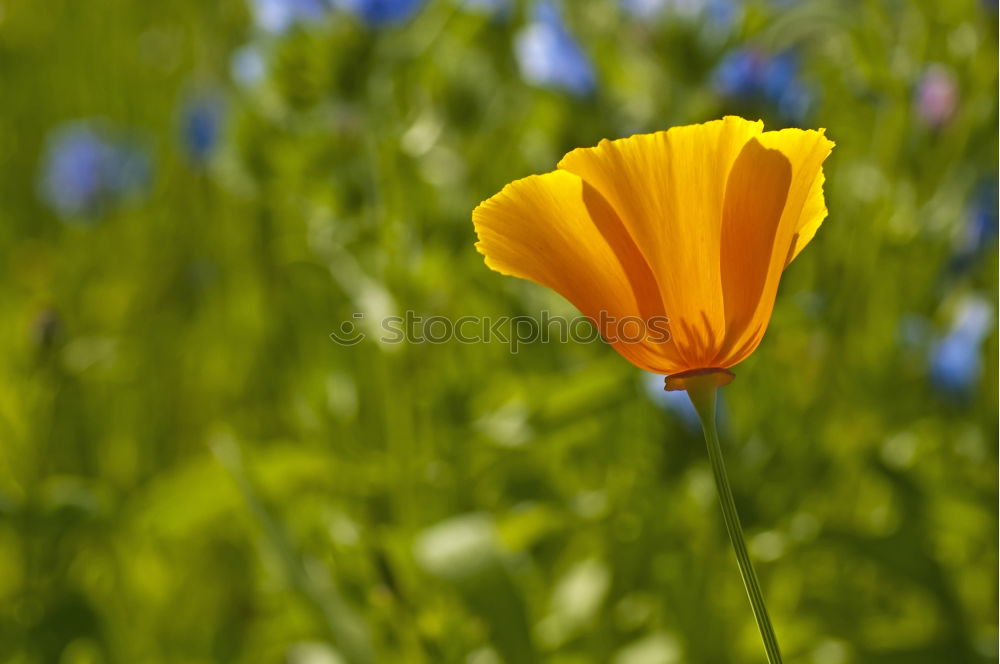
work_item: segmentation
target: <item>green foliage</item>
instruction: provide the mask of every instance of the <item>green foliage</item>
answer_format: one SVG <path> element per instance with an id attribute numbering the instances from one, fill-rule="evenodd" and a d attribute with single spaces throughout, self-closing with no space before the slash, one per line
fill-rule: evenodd
<path id="1" fill-rule="evenodd" d="M 729 101 L 712 87 L 712 70 L 729 49 L 748 44 L 770 53 L 795 48 L 816 98 L 805 124 L 826 128 L 837 146 L 826 167 L 829 219 L 785 275 L 768 337 L 724 392 L 723 444 L 734 492 L 779 639 L 790 663 L 994 662 L 997 657 L 997 343 L 994 329 L 983 347 L 984 373 L 969 396 L 952 400 L 931 385 L 924 345 L 900 342 L 901 319 L 923 316 L 933 336 L 945 333 L 960 298 L 976 293 L 996 301 L 997 259 L 992 245 L 961 272 L 947 270 L 979 181 L 997 180 L 996 4 L 959 0 L 745 3 L 731 32 L 712 31 L 696 18 L 630 19 L 610 1 L 567 2 L 566 21 L 596 65 L 599 90 L 585 99 L 533 88 L 521 80 L 511 45 L 528 9 L 492 18 L 462 12 L 449 0 L 433 0 L 409 22 L 375 31 L 341 14 L 278 36 L 255 36 L 268 66 L 261 83 L 239 86 L 230 80 L 230 56 L 254 35 L 242 2 L 0 1 L 0 373 L 0 661 L 27 664 L 199 662 L 699 663 L 762 661 L 761 646 L 726 538 L 702 439 L 650 398 L 637 371 L 603 344 L 526 344 L 514 355 L 503 342 L 379 345 L 377 321 L 385 315 L 501 316 L 573 311 L 545 289 L 490 272 L 474 249 L 470 210 L 512 179 L 550 170 L 569 148 L 742 111 L 776 127 L 786 123 L 771 105 Z M 46 137 L 60 123 L 93 116 L 130 130 L 153 156 L 151 192 L 87 225 L 65 225 L 35 196 Z M 177 129 L 184 96 L 198 88 L 222 89 L 227 99 L 222 145 L 205 170 L 185 160 Z M 919 122 L 914 89 L 929 63 L 941 63 L 955 75 L 960 99 L 953 117 L 937 130 Z M 346 348 L 328 338 L 361 311 L 370 338 Z"/>

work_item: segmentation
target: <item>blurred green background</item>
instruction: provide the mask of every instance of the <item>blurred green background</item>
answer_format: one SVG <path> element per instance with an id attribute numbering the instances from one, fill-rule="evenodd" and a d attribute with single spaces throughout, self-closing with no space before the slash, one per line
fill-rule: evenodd
<path id="1" fill-rule="evenodd" d="M 567 0 L 562 4 L 451 0 L 262 0 L 258 1 L 0 0 L 0 601 L 0 662 L 69 664 L 182 662 L 655 664 L 763 662 L 763 653 L 721 519 L 703 442 L 687 410 L 604 344 L 527 344 L 513 355 L 503 342 L 381 345 L 376 322 L 385 315 L 495 316 L 574 312 L 544 288 L 490 272 L 474 249 L 470 210 L 513 179 L 549 170 L 572 147 L 736 113 L 781 126 L 825 127 L 837 146 L 826 167 L 829 219 L 784 277 L 768 336 L 724 393 L 722 442 L 749 543 L 787 661 L 813 664 L 987 662 L 997 660 L 997 3 L 868 1 Z M 369 338 L 348 348 L 328 338 L 360 312 Z"/>

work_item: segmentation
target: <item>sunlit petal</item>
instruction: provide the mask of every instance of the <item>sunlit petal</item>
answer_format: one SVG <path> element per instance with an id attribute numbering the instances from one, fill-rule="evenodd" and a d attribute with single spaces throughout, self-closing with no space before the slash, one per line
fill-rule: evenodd
<path id="1" fill-rule="evenodd" d="M 645 319 L 662 313 L 658 291 L 651 271 L 618 217 L 601 195 L 579 177 L 566 171 L 557 171 L 543 175 L 527 177 L 509 184 L 498 194 L 475 209 L 473 219 L 479 239 L 477 248 L 486 258 L 487 266 L 502 273 L 530 280 L 553 289 L 562 295 L 596 323 L 602 318 L 620 320 L 634 315 Z M 638 366 L 668 373 L 679 367 L 674 344 L 612 343 L 618 351 Z M 609 337 L 607 326 L 599 326 L 602 336 Z"/>
<path id="2" fill-rule="evenodd" d="M 762 132 L 762 124 L 728 116 L 721 120 L 601 143 L 597 147 L 572 150 L 559 164 L 559 168 L 575 173 L 599 190 L 617 213 L 654 271 L 677 348 L 687 367 L 707 366 L 725 335 L 725 316 L 719 261 L 721 224 L 727 176 L 739 152 L 750 138 Z"/>
<path id="3" fill-rule="evenodd" d="M 786 203 L 792 175 L 792 165 L 780 150 L 764 148 L 755 137 L 747 143 L 737 158 L 728 178 L 722 224 L 722 242 L 720 259 L 726 321 L 726 343 L 714 363 L 726 362 L 727 345 L 735 345 L 758 331 L 751 328 L 767 280 L 775 240 Z"/>
<path id="4" fill-rule="evenodd" d="M 826 214 L 826 208 L 822 196 L 822 164 L 834 146 L 821 131 L 786 129 L 780 131 L 763 133 L 757 139 L 763 147 L 781 152 L 791 165 L 791 180 L 786 201 L 767 258 L 767 273 L 753 313 L 746 324 L 728 328 L 725 342 L 714 360 L 721 366 L 732 366 L 743 360 L 756 348 L 763 336 L 772 312 L 781 273 L 796 253 L 812 238 Z M 740 316 L 747 315 L 745 309 Z"/>

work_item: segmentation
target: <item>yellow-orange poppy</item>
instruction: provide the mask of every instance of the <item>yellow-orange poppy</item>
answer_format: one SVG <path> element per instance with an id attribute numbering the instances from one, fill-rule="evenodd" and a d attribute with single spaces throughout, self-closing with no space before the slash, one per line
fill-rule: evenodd
<path id="1" fill-rule="evenodd" d="M 763 131 L 763 124 L 729 116 L 719 120 L 621 139 L 570 151 L 552 172 L 519 179 L 474 209 L 473 220 L 479 240 L 476 246 L 491 269 L 548 286 L 566 298 L 593 322 L 619 353 L 641 369 L 669 375 L 667 389 L 685 389 L 685 377 L 716 372 L 719 385 L 732 379 L 728 369 L 745 359 L 760 343 L 771 315 L 781 273 L 813 237 L 827 213 L 823 195 L 823 163 L 834 145 L 820 130 Z M 620 339 L 621 320 L 668 321 L 669 338 Z"/>

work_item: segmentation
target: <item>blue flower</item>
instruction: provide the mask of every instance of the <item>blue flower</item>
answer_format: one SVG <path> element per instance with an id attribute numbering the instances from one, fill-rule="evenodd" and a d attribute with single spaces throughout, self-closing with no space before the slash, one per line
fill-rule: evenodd
<path id="1" fill-rule="evenodd" d="M 969 391 L 974 383 L 978 380 L 981 370 L 978 348 L 969 345 L 961 335 L 949 335 L 936 344 L 932 352 L 931 373 L 934 385 L 945 392 L 956 394 L 963 394 Z"/>
<path id="2" fill-rule="evenodd" d="M 260 29 L 266 32 L 277 34 L 281 34 L 286 32 L 295 25 L 321 22 L 331 10 L 331 6 L 327 0 L 251 0 L 255 22 Z"/>
<path id="3" fill-rule="evenodd" d="M 998 196 L 997 181 L 995 177 L 982 184 L 979 189 L 970 215 L 969 232 L 969 242 L 977 251 L 993 240 L 998 235 Z"/>
<path id="4" fill-rule="evenodd" d="M 991 330 L 994 322 L 994 312 L 990 302 L 978 297 L 970 297 L 959 306 L 953 325 L 947 335 L 932 347 L 930 357 L 930 372 L 933 385 L 948 396 L 955 398 L 967 398 L 978 382 L 981 372 L 981 346 Z"/>
<path id="5" fill-rule="evenodd" d="M 425 4 L 425 0 L 334 0 L 338 6 L 356 15 L 366 23 L 374 27 L 378 27 L 403 23 L 408 20 Z"/>
<path id="6" fill-rule="evenodd" d="M 767 56 L 753 49 L 738 49 L 727 54 L 717 66 L 713 74 L 714 86 L 721 95 L 750 101 L 762 100 L 775 107 L 783 117 L 796 122 L 802 121 L 812 105 L 813 97 L 811 92 L 800 80 L 798 59 L 794 52 L 786 51 L 774 56 Z"/>
<path id="7" fill-rule="evenodd" d="M 526 81 L 533 85 L 565 91 L 578 96 L 590 95 L 596 89 L 596 79 L 591 63 L 580 46 L 566 29 L 558 9 L 551 0 L 542 0 L 535 5 L 533 21 L 519 31 L 515 38 L 515 52 L 522 75 Z"/>
<path id="8" fill-rule="evenodd" d="M 998 221 L 997 208 L 998 194 L 996 177 L 981 182 L 971 203 L 963 233 L 958 237 L 954 255 L 949 266 L 952 272 L 959 272 L 968 268 L 987 247 L 994 246 L 994 241 L 998 234 Z"/>
<path id="9" fill-rule="evenodd" d="M 48 139 L 39 186 L 39 192 L 43 200 L 62 217 L 73 220 L 91 220 L 104 213 L 108 207 L 124 198 L 141 192 L 148 185 L 150 173 L 149 158 L 136 146 L 123 141 L 113 141 L 87 123 L 78 122 L 69 124 L 54 130 Z"/>
<path id="10" fill-rule="evenodd" d="M 727 53 L 716 67 L 713 76 L 713 81 L 716 88 L 722 95 L 733 97 L 750 97 L 758 94 L 761 87 L 761 72 L 764 60 L 763 56 L 756 52 L 748 49 L 741 49 Z"/>
<path id="11" fill-rule="evenodd" d="M 795 84 L 798 72 L 798 61 L 795 55 L 788 50 L 772 57 L 762 59 L 762 67 L 760 73 L 760 87 L 763 94 L 770 99 L 780 99 L 789 87 Z"/>
<path id="12" fill-rule="evenodd" d="M 201 94 L 187 100 L 182 109 L 181 118 L 181 137 L 183 145 L 191 161 L 196 164 L 204 164 L 210 159 L 220 139 L 223 110 L 222 103 L 218 96 L 211 94 Z"/>

